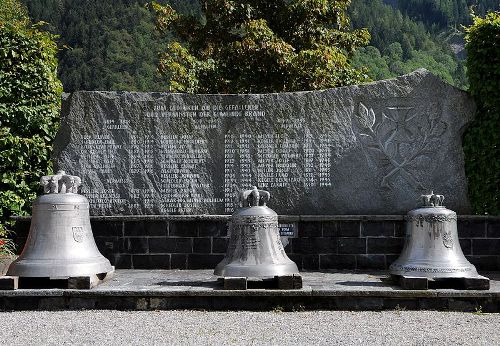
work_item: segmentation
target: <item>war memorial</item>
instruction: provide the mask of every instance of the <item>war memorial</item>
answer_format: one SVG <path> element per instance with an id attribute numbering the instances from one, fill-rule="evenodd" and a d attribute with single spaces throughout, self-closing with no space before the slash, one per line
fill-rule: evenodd
<path id="1" fill-rule="evenodd" d="M 457 89 L 422 69 L 394 79 L 328 90 L 287 93 L 233 95 L 190 95 L 186 94 L 80 91 L 64 96 L 60 129 L 55 141 L 53 159 L 57 174 L 44 180 L 46 194 L 40 197 L 39 207 L 64 214 L 56 199 L 78 192 L 88 199 L 91 226 L 80 227 L 76 219 L 87 212 L 87 204 L 71 207 L 69 246 L 81 246 L 89 236 L 94 258 L 99 258 L 94 274 L 109 274 L 115 269 L 144 269 L 145 276 L 152 269 L 215 269 L 216 275 L 233 279 L 225 282 L 218 296 L 212 278 L 202 274 L 188 287 L 197 287 L 212 299 L 206 306 L 228 307 L 237 296 L 231 289 L 245 289 L 238 286 L 242 278 L 275 276 L 279 281 L 278 288 L 297 289 L 292 295 L 299 300 L 307 296 L 309 307 L 342 308 L 342 295 L 327 290 L 313 299 L 308 294 L 332 279 L 320 278 L 322 272 L 376 270 L 398 276 L 401 288 L 422 290 L 412 308 L 453 308 L 454 296 L 441 296 L 427 290 L 434 279 L 459 279 L 463 289 L 484 291 L 473 298 L 496 312 L 500 307 L 498 292 L 489 292 L 491 281 L 477 272 L 500 270 L 498 217 L 470 216 L 461 137 L 474 114 L 475 104 L 466 92 Z M 18 243 L 35 253 L 44 236 L 33 236 L 44 227 L 34 213 L 32 219 L 18 218 Z M 345 308 L 388 308 L 404 299 L 383 288 L 376 298 L 370 298 L 373 293 L 362 293 Z M 39 273 L 25 253 L 11 266 L 9 275 L 22 277 L 27 262 L 27 273 Z M 191 307 L 191 303 L 148 298 L 145 309 Z M 242 300 L 239 307 L 264 307 L 258 293 Z M 172 280 L 165 278 L 164 285 L 182 282 L 182 271 L 176 271 Z M 93 307 L 106 306 L 105 297 L 95 293 Z M 365 284 L 377 287 L 378 282 L 371 280 L 364 276 Z M 266 267 L 252 267 L 256 262 L 267 262 Z M 45 272 L 31 276 L 59 276 Z M 131 278 L 129 283 L 153 278 Z M 140 304 L 138 295 L 130 306 Z M 79 275 L 64 272 L 66 276 L 74 278 Z M 117 274 L 115 285 L 123 283 Z M 11 303 L 4 296 L 3 307 Z M 338 296 L 328 301 L 325 296 Z"/>

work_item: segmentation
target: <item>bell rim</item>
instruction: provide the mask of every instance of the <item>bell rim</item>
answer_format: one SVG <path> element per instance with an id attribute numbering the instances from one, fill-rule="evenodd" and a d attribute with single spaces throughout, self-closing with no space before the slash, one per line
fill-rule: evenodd
<path id="1" fill-rule="evenodd" d="M 103 256 L 101 257 L 96 257 L 78 261 L 73 261 L 70 263 L 66 261 L 59 263 L 53 261 L 55 260 L 25 259 L 18 259 L 11 264 L 8 270 L 7 275 L 23 277 L 73 277 L 89 275 L 94 275 L 112 272 L 114 269 L 109 260 Z"/>
<path id="2" fill-rule="evenodd" d="M 459 278 L 462 277 L 477 277 L 479 275 L 475 266 L 470 263 L 463 263 L 462 265 L 452 266 L 443 266 L 436 263 L 428 264 L 414 264 L 410 263 L 406 264 L 400 264 L 396 262 L 390 265 L 389 269 L 390 275 L 403 275 L 415 277 L 440 278 L 455 277 Z"/>
<path id="3" fill-rule="evenodd" d="M 249 265 L 241 264 L 221 263 L 215 268 L 214 273 L 215 276 L 226 277 L 244 277 L 267 278 L 272 278 L 276 276 L 299 274 L 299 270 L 297 266 L 293 261 L 289 260 L 291 263 L 271 264 Z"/>

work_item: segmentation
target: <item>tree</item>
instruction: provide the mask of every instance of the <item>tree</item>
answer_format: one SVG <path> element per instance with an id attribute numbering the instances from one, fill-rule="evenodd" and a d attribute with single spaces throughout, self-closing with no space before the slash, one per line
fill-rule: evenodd
<path id="1" fill-rule="evenodd" d="M 378 62 L 375 72 L 369 68 L 368 75 L 375 80 L 381 76 L 392 77 L 407 73 L 419 68 L 424 67 L 448 82 L 460 87 L 465 87 L 466 80 L 464 67 L 457 60 L 448 43 L 442 37 L 434 36 L 422 22 L 416 22 L 406 15 L 386 4 L 381 0 L 372 0 L 368 2 L 364 0 L 353 0 L 350 10 L 350 14 L 354 27 L 367 27 L 372 36 L 370 45 L 377 49 L 381 56 L 386 60 L 388 71 L 382 71 L 386 68 Z M 367 50 L 359 49 L 353 59 L 355 67 L 364 66 L 374 66 L 370 60 L 375 51 L 371 49 Z"/>
<path id="2" fill-rule="evenodd" d="M 500 138 L 499 134 L 500 122 L 500 12 L 491 12 L 484 18 L 474 17 L 474 24 L 467 28 L 466 42 L 468 75 L 470 83 L 470 91 L 477 104 L 476 118 L 464 137 L 465 166 L 468 182 L 469 194 L 475 213 L 486 213 L 496 215 L 500 214 L 499 192 L 500 184 Z"/>
<path id="3" fill-rule="evenodd" d="M 363 70 L 354 68 L 350 65 L 351 56 L 357 48 L 368 43 L 370 37 L 367 29 L 351 30 L 346 12 L 351 0 L 207 0 L 202 3 L 203 15 L 201 19 L 180 14 L 171 7 L 154 2 L 150 5 L 157 15 L 157 27 L 164 36 L 171 31 L 176 39 L 168 44 L 167 51 L 160 57 L 159 72 L 168 79 L 171 91 L 196 93 L 247 93 L 310 90 L 334 87 L 366 81 L 367 77 Z"/>
<path id="4" fill-rule="evenodd" d="M 60 36 L 59 67 L 59 78 L 63 81 L 65 91 L 70 92 L 77 90 L 118 90 L 141 91 L 162 91 L 166 89 L 156 71 L 160 47 L 160 38 L 154 27 L 154 19 L 152 13 L 143 6 L 147 0 L 125 0 L 103 1 L 93 0 L 83 1 L 61 0 L 25 0 L 32 20 L 49 22 L 43 27 Z M 180 1 L 179 7 L 188 11 L 190 2 L 186 0 L 176 0 L 175 5 Z"/>
<path id="5" fill-rule="evenodd" d="M 62 86 L 57 77 L 57 47 L 51 34 L 40 31 L 29 22 L 25 9 L 18 0 L 3 0 L 0 4 L 0 204 L 0 237 L 3 244 L 0 248 L 0 254 L 6 250 L 12 251 L 12 247 L 5 248 L 6 241 L 4 237 L 12 224 L 9 218 L 12 214 L 25 215 L 30 211 L 32 201 L 36 196 L 40 176 L 48 174 L 51 169 L 50 158 L 51 142 L 57 130 Z"/>

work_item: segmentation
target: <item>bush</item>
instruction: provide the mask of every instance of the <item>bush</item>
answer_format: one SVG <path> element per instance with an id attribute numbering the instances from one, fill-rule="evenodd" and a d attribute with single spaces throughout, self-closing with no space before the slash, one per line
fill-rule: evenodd
<path id="1" fill-rule="evenodd" d="M 499 200 L 500 172 L 499 133 L 500 121 L 500 12 L 491 12 L 483 18 L 473 17 L 474 24 L 467 28 L 466 40 L 468 77 L 470 82 L 470 92 L 475 99 L 478 107 L 475 120 L 466 133 L 464 140 L 464 150 L 466 158 L 466 170 L 469 186 L 469 193 L 473 208 L 476 213 L 500 214 Z"/>
<path id="2" fill-rule="evenodd" d="M 52 141 L 57 131 L 62 86 L 57 77 L 57 66 L 55 36 L 37 29 L 36 25 L 30 24 L 24 8 L 17 0 L 4 0 L 0 5 L 0 254 L 13 252 L 12 243 L 6 238 L 12 223 L 9 219 L 11 215 L 27 215 L 30 211 L 31 203 L 36 196 L 39 178 L 51 172 L 50 154 Z"/>

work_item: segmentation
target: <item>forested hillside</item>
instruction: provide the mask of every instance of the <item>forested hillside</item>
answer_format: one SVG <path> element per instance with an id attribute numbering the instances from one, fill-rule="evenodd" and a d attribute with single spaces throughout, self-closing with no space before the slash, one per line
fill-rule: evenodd
<path id="1" fill-rule="evenodd" d="M 448 82 L 464 88 L 466 82 L 465 71 L 462 63 L 454 54 L 444 35 L 438 35 L 432 34 L 424 23 L 416 21 L 380 0 L 353 0 L 351 8 L 351 16 L 353 27 L 366 27 L 373 36 L 369 46 L 359 50 L 354 58 L 354 66 L 364 66 L 368 67 L 370 77 L 375 80 L 387 78 L 407 73 L 421 67 L 425 67 Z"/>
<path id="2" fill-rule="evenodd" d="M 47 29 L 60 35 L 59 72 L 65 91 L 84 90 L 119 90 L 160 91 L 168 89 L 166 83 L 156 72 L 159 52 L 164 51 L 167 43 L 155 31 L 153 14 L 145 8 L 146 0 L 24 0 L 33 21 L 45 21 Z M 470 24 L 469 6 L 475 6 L 476 14 L 482 14 L 491 9 L 499 9 L 499 0 L 353 0 L 350 10 L 353 28 L 367 27 L 373 37 L 368 47 L 360 49 L 353 58 L 354 66 L 367 66 L 371 78 L 375 80 L 399 75 L 421 67 L 425 67 L 449 82 L 461 87 L 467 84 L 461 55 L 457 54 L 461 44 L 461 24 Z M 200 6 L 197 0 L 163 0 L 157 2 L 170 4 L 178 11 L 200 16 Z M 453 50 L 449 43 L 454 43 Z"/>
<path id="3" fill-rule="evenodd" d="M 472 24 L 471 8 L 477 16 L 484 16 L 488 10 L 498 10 L 500 7 L 500 1 L 496 0 L 385 0 L 385 2 L 399 9 L 402 13 L 407 15 L 413 19 L 425 23 L 426 27 L 435 32 L 450 28 L 455 28 L 460 29 L 460 25 L 467 25 Z"/>

